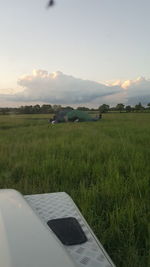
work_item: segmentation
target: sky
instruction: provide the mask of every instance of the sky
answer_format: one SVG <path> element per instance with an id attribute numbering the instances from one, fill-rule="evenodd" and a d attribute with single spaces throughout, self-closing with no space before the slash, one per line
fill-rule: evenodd
<path id="1" fill-rule="evenodd" d="M 47 9 L 47 0 L 6 0 L 1 2 L 0 14 L 0 106 L 18 106 L 22 104 L 47 103 L 54 104 L 73 105 L 77 106 L 81 105 L 96 106 L 106 102 L 111 105 L 120 102 L 127 104 L 134 104 L 141 101 L 145 104 L 150 101 L 150 55 L 149 51 L 150 41 L 150 36 L 149 32 L 150 26 L 150 0 L 82 0 L 55 0 L 56 4 L 53 8 Z"/>

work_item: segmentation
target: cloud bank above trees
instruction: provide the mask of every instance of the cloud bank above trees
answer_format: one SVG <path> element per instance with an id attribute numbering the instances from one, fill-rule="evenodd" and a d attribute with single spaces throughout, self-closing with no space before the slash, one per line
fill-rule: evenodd
<path id="1" fill-rule="evenodd" d="M 146 101 L 150 102 L 150 80 L 143 77 L 141 77 L 135 80 L 128 80 L 123 82 L 119 80 L 109 83 L 104 84 L 93 81 L 80 79 L 69 75 L 64 74 L 59 71 L 53 73 L 49 73 L 44 70 L 35 70 L 29 75 L 24 75 L 18 79 L 18 85 L 21 91 L 17 92 L 11 90 L 7 91 L 3 90 L 3 95 L 0 90 L 0 106 L 3 101 L 5 102 L 18 103 L 46 103 L 68 105 L 88 104 L 97 103 L 101 104 L 105 102 L 111 104 L 121 102 L 129 104 L 134 104 L 142 99 L 143 105 Z"/>

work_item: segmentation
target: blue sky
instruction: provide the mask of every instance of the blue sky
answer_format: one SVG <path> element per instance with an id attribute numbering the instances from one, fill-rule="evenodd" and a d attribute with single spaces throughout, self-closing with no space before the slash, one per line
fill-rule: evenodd
<path id="1" fill-rule="evenodd" d="M 135 86 L 138 77 L 143 76 L 149 86 L 150 55 L 149 51 L 150 41 L 149 29 L 150 29 L 150 0 L 125 0 L 127 1 L 115 0 L 56 0 L 56 5 L 52 8 L 48 10 L 45 8 L 48 0 L 6 0 L 1 2 L 0 16 L 0 94 L 16 93 L 19 90 L 29 90 L 26 84 L 23 86 L 18 82 L 24 74 L 31 75 L 33 69 L 40 70 L 45 70 L 50 73 L 59 71 L 63 73 L 66 78 L 65 82 L 71 74 L 76 81 L 78 78 L 100 83 L 100 91 L 102 88 L 102 84 L 107 84 L 111 87 L 113 82 L 118 81 L 116 89 L 112 88 L 106 88 L 107 89 L 119 92 L 119 87 L 122 88 L 121 83 L 127 80 L 131 80 L 129 83 Z M 0 98 L 0 105 L 7 102 L 5 97 Z M 49 87 L 50 95 L 47 99 L 51 102 L 51 87 Z M 101 100 L 95 98 L 93 105 Z M 20 101 L 28 101 L 24 99 L 17 96 Z M 58 95 L 57 86 L 53 90 Z M 148 89 L 145 90 L 143 94 L 148 95 Z M 40 96 L 34 100 L 40 102 Z M 48 96 L 48 88 L 46 87 L 46 95 Z M 86 93 L 86 88 L 84 88 L 84 96 Z M 143 85 L 143 79 L 139 86 Z M 137 89 L 134 88 L 134 96 Z M 43 87 L 43 94 L 45 90 L 45 87 Z M 38 87 L 37 80 L 35 85 Z M 100 97 L 105 94 L 99 94 Z M 139 95 L 139 87 L 137 91 Z M 34 101 L 33 97 L 30 98 Z M 31 90 L 29 95 L 31 96 Z"/>

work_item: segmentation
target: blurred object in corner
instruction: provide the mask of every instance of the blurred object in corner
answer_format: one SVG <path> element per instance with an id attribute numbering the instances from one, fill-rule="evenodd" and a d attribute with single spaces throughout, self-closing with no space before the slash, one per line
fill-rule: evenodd
<path id="1" fill-rule="evenodd" d="M 55 2 L 54 4 L 54 0 L 50 0 L 47 6 L 48 8 L 54 6 Z"/>

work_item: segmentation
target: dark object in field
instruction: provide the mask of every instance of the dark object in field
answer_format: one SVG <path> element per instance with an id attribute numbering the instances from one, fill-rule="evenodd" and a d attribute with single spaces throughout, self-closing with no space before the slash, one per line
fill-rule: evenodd
<path id="1" fill-rule="evenodd" d="M 53 121 L 55 121 L 55 123 L 72 122 L 88 122 L 93 121 L 93 122 L 97 121 L 102 117 L 98 118 L 100 117 L 97 115 L 94 118 L 87 112 L 79 110 L 71 110 L 67 109 L 65 110 L 60 110 L 57 112 L 56 113 L 53 118 Z"/>
<path id="2" fill-rule="evenodd" d="M 59 239 L 64 245 L 77 245 L 83 243 L 84 243 L 88 240 L 87 239 L 81 227 L 76 218 L 72 217 L 69 217 L 65 218 L 53 219 L 47 222 L 48 225 L 53 231 Z"/>
<path id="3" fill-rule="evenodd" d="M 55 3 L 54 0 L 50 0 L 47 6 L 48 8 L 54 6 Z"/>

